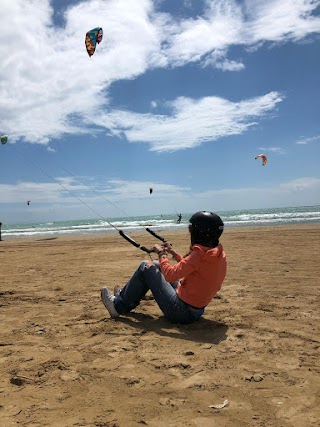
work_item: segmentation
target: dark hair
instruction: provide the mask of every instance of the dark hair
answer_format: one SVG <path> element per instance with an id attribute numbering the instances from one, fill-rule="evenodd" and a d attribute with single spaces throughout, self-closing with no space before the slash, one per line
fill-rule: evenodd
<path id="1" fill-rule="evenodd" d="M 191 245 L 198 244 L 209 247 L 216 247 L 219 243 L 219 239 L 224 229 L 224 224 L 220 217 L 214 213 L 206 211 L 199 211 L 192 216 L 189 220 L 189 230 L 191 234 Z"/>

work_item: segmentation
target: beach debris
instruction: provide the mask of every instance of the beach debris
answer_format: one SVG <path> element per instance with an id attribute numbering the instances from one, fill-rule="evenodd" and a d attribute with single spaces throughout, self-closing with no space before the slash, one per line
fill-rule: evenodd
<path id="1" fill-rule="evenodd" d="M 218 404 L 210 405 L 207 407 L 217 409 L 221 409 L 227 406 L 229 403 L 228 399 L 226 399 L 222 404 Z"/>
<path id="2" fill-rule="evenodd" d="M 211 349 L 212 347 L 212 345 L 207 343 L 208 344 L 202 344 L 201 347 L 203 349 Z"/>
<path id="3" fill-rule="evenodd" d="M 188 363 L 182 362 L 176 362 L 178 363 L 173 363 L 168 365 L 168 368 L 172 368 L 187 369 L 191 367 L 192 366 Z"/>
<path id="4" fill-rule="evenodd" d="M 26 384 L 27 383 L 31 383 L 35 381 L 31 378 L 25 376 L 15 375 L 10 378 L 10 383 L 18 386 L 22 386 Z"/>
<path id="5" fill-rule="evenodd" d="M 259 374 L 254 374 L 252 375 L 248 375 L 243 378 L 247 381 L 261 382 L 263 380 L 263 376 Z"/>
<path id="6" fill-rule="evenodd" d="M 145 382 L 144 379 L 137 377 L 133 376 L 129 377 L 124 376 L 120 376 L 120 379 L 124 381 L 127 386 L 143 387 L 145 386 Z"/>
<path id="7" fill-rule="evenodd" d="M 18 386 L 22 386 L 25 382 L 22 378 L 15 376 L 14 376 L 10 378 L 10 383 Z"/>
<path id="8" fill-rule="evenodd" d="M 178 407 L 182 405 L 186 402 L 186 399 L 182 398 L 174 398 L 164 397 L 160 397 L 159 402 L 160 405 L 165 406 Z"/>

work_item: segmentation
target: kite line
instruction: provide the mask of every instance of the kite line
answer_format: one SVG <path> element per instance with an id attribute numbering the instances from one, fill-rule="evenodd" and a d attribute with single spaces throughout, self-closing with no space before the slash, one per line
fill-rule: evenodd
<path id="1" fill-rule="evenodd" d="M 81 203 L 93 212 L 93 213 L 106 222 L 114 229 L 118 232 L 120 236 L 137 248 L 149 254 L 150 258 L 153 251 L 152 249 L 149 249 L 137 242 L 123 231 L 110 222 L 98 212 L 93 208 L 85 202 L 82 199 L 56 179 L 45 171 L 42 167 L 33 161 L 22 154 L 16 147 L 12 146 L 17 153 L 25 160 L 37 168 L 45 175 L 57 184 L 64 190 L 74 197 Z M 92 187 L 84 183 L 77 177 L 72 173 L 63 167 L 62 169 L 74 178 L 83 185 L 98 195 L 104 200 L 109 203 L 128 217 L 128 214 Z M 159 235 L 148 227 L 141 224 L 142 227 L 150 234 L 164 243 L 166 243 L 166 239 Z M 3 144 L 7 143 L 8 138 L 7 136 L 6 140 Z"/>

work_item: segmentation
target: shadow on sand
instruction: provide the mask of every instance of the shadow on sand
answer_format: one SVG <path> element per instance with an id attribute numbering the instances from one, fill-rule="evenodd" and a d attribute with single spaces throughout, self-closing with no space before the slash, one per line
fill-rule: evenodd
<path id="1" fill-rule="evenodd" d="M 50 238 L 46 238 L 36 239 L 36 241 L 43 241 L 54 240 L 58 238 L 56 237 L 48 237 Z"/>
<path id="2" fill-rule="evenodd" d="M 153 332 L 161 336 L 192 341 L 200 343 L 207 343 L 216 345 L 222 341 L 226 340 L 228 327 L 226 324 L 209 319 L 203 318 L 191 324 L 185 325 L 175 325 L 171 323 L 163 316 L 157 318 L 141 313 L 130 312 L 124 317 L 117 318 L 116 321 L 122 323 L 140 330 L 141 335 L 149 332 Z"/>

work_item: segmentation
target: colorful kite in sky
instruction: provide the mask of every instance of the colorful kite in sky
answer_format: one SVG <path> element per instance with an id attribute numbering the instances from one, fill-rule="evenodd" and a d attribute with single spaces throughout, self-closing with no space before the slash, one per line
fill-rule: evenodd
<path id="1" fill-rule="evenodd" d="M 6 135 L 1 135 L 0 138 L 2 144 L 6 144 L 8 140 L 8 136 Z"/>
<path id="2" fill-rule="evenodd" d="M 260 154 L 256 156 L 255 159 L 262 158 L 262 166 L 266 165 L 267 161 L 267 157 L 263 154 Z"/>
<path id="3" fill-rule="evenodd" d="M 100 27 L 96 27 L 86 33 L 85 43 L 86 47 L 89 57 L 91 57 L 94 53 L 96 48 L 96 44 L 101 42 L 101 41 L 103 37 L 103 29 Z"/>

